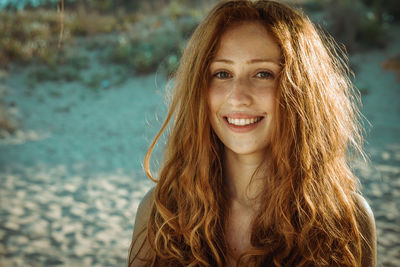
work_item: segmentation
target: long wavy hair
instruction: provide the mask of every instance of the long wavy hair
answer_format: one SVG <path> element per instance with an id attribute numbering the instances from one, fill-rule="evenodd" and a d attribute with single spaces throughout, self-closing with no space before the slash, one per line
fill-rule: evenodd
<path id="1" fill-rule="evenodd" d="M 274 37 L 280 47 L 282 55 L 282 70 L 279 77 L 276 99 L 276 108 L 265 187 L 261 196 L 261 206 L 251 225 L 251 249 L 240 256 L 237 264 L 247 266 L 361 266 L 361 236 L 356 217 L 358 213 L 354 197 L 358 185 L 349 165 L 349 154 L 361 153 L 362 136 L 359 123 L 358 98 L 349 79 L 349 72 L 346 56 L 333 40 L 312 24 L 306 15 L 285 4 L 273 1 L 224 1 L 217 5 L 197 28 L 187 45 L 174 78 L 173 96 L 165 122 L 145 156 L 145 168 L 150 179 L 156 182 L 151 213 L 146 230 L 142 234 L 146 235 L 151 251 L 148 261 L 150 266 L 226 266 L 228 247 L 225 236 L 225 226 L 227 215 L 227 199 L 223 179 L 223 145 L 211 128 L 208 113 L 207 97 L 210 78 L 209 66 L 218 46 L 221 35 L 230 27 L 238 22 L 260 21 Z M 164 156 L 157 181 L 150 173 L 150 158 L 155 144 L 167 128 L 168 134 Z M 133 260 L 138 255 L 130 255 Z"/>

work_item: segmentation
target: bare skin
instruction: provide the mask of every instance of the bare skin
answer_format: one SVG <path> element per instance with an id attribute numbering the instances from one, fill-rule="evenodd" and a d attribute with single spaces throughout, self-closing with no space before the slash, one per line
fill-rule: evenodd
<path id="1" fill-rule="evenodd" d="M 250 240 L 251 228 L 251 224 L 259 206 L 257 199 L 261 182 L 254 177 L 251 184 L 250 182 L 252 175 L 260 163 L 260 159 L 256 157 L 246 156 L 239 156 L 231 151 L 227 150 L 225 153 L 225 164 L 224 169 L 226 173 L 226 179 L 230 200 L 228 216 L 226 224 L 226 237 L 230 250 L 228 254 L 228 266 L 236 266 L 235 264 L 241 254 L 251 248 Z"/>

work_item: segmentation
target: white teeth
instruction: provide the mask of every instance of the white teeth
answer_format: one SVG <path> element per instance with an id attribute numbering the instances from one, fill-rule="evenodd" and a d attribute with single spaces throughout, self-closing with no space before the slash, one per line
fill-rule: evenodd
<path id="1" fill-rule="evenodd" d="M 231 124 L 239 126 L 243 126 L 252 124 L 257 122 L 261 120 L 261 117 L 256 118 L 244 119 L 231 118 L 227 117 L 229 124 Z"/>

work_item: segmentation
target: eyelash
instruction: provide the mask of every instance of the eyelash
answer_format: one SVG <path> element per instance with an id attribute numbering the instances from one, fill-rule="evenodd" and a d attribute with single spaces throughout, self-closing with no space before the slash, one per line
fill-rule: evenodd
<path id="1" fill-rule="evenodd" d="M 260 77 L 258 78 L 265 79 L 274 78 L 274 77 L 273 73 L 266 71 L 261 71 L 257 73 L 256 76 L 258 76 L 258 74 L 262 73 L 267 75 L 267 77 Z"/>
<path id="2" fill-rule="evenodd" d="M 261 71 L 254 75 L 258 78 L 263 79 L 267 79 L 274 78 L 274 77 L 273 73 L 266 71 Z M 229 72 L 225 71 L 219 71 L 214 74 L 213 73 L 213 77 L 220 79 L 226 79 L 231 78 L 231 74 Z M 259 74 L 267 75 L 267 77 L 259 77 Z M 221 77 L 221 74 L 228 75 L 230 76 L 228 77 Z"/>
<path id="3" fill-rule="evenodd" d="M 231 77 L 230 73 L 226 71 L 219 71 L 217 72 L 212 76 L 215 77 L 219 79 L 227 79 Z M 226 75 L 225 74 L 229 75 L 229 77 L 220 77 L 221 73 L 222 74 Z"/>

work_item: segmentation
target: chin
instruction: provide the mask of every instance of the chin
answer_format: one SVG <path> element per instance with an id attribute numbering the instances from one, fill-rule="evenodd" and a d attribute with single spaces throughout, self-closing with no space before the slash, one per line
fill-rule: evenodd
<path id="1" fill-rule="evenodd" d="M 224 146 L 227 148 L 232 152 L 235 154 L 239 155 L 248 156 L 257 155 L 261 155 L 265 153 L 269 150 L 269 145 L 266 146 L 261 148 L 247 147 L 236 147 L 232 146 L 230 147 Z"/>

